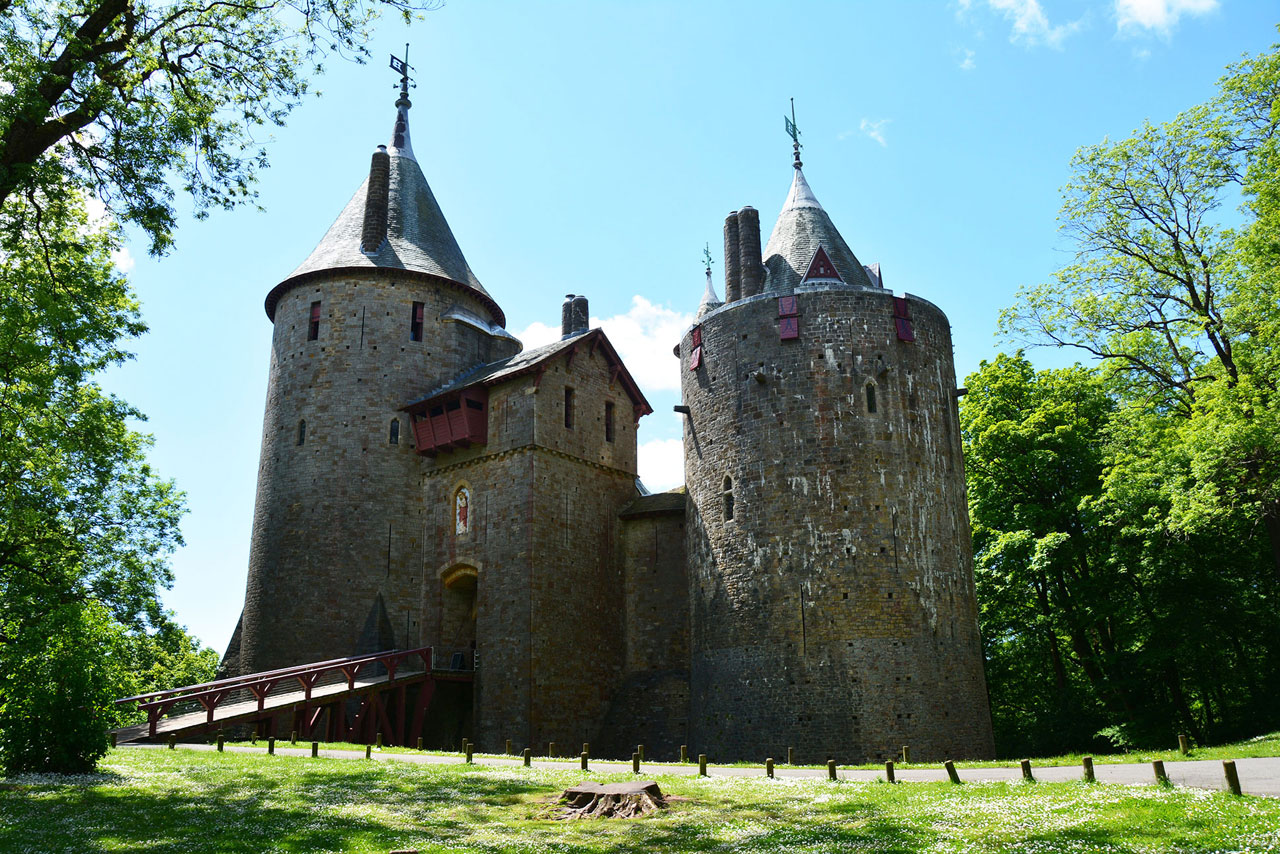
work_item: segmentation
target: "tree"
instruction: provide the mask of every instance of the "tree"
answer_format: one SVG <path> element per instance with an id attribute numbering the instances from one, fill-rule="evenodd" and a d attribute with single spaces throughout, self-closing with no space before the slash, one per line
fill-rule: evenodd
<path id="1" fill-rule="evenodd" d="M 1176 429 L 1191 463 L 1192 476 L 1174 500 L 1170 522 L 1191 533 L 1243 508 L 1268 534 L 1274 575 L 1280 580 L 1280 434 L 1277 428 L 1280 329 L 1275 309 L 1280 293 L 1280 177 L 1277 128 L 1280 117 L 1280 46 L 1228 69 L 1218 97 L 1157 126 L 1147 122 L 1128 139 L 1082 148 L 1071 163 L 1075 174 L 1065 189 L 1060 222 L 1077 247 L 1075 261 L 1057 272 L 1052 282 L 1021 290 L 1017 305 L 1002 315 L 1003 330 L 1018 342 L 1080 349 L 1101 361 L 1125 402 L 1181 419 Z M 1231 227 L 1221 208 L 1237 192 L 1245 199 L 1243 227 Z"/>

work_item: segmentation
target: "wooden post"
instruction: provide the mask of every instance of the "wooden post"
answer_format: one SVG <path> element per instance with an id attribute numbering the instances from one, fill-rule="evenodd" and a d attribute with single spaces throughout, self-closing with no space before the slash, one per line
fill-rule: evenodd
<path id="1" fill-rule="evenodd" d="M 273 736 L 268 738 L 268 750 L 267 748 L 268 755 L 274 755 L 275 751 L 275 737 Z"/>
<path id="2" fill-rule="evenodd" d="M 834 759 L 830 759 L 827 763 L 828 775 L 830 780 L 834 781 L 838 779 L 837 776 L 836 763 Z"/>
<path id="3" fill-rule="evenodd" d="M 699 754 L 698 758 L 699 766 L 699 776 L 707 776 L 707 758 L 706 754 Z"/>
<path id="4" fill-rule="evenodd" d="M 176 734 L 172 733 L 168 735 L 167 743 L 168 749 L 173 750 L 176 748 Z"/>
<path id="5" fill-rule="evenodd" d="M 1152 764 L 1155 779 L 1158 784 L 1168 784 L 1169 780 L 1165 771 L 1163 760 L 1154 760 Z"/>
<path id="6" fill-rule="evenodd" d="M 585 771 L 589 770 L 589 755 L 585 750 L 580 754 L 581 770 Z"/>
<path id="7" fill-rule="evenodd" d="M 794 747 L 787 747 L 787 756 L 786 765 L 792 766 L 795 764 L 794 759 Z"/>
<path id="8" fill-rule="evenodd" d="M 1087 756 L 1082 758 L 1083 778 L 1086 782 L 1092 783 L 1096 781 L 1094 770 L 1092 757 Z"/>
<path id="9" fill-rule="evenodd" d="M 547 753 L 548 757 L 554 757 L 556 754 L 556 742 L 549 742 L 548 747 L 548 751 Z"/>
<path id="10" fill-rule="evenodd" d="M 1227 786 L 1231 793 L 1238 796 L 1242 794 L 1241 787 L 1236 767 L 1234 760 L 1224 760 L 1223 765 Z"/>
<path id="11" fill-rule="evenodd" d="M 680 763 L 688 763 L 688 750 L 687 745 L 682 744 L 680 747 Z"/>
<path id="12" fill-rule="evenodd" d="M 525 767 L 531 767 L 531 754 L 532 752 L 530 748 L 526 748 L 522 750 L 523 763 Z"/>
<path id="13" fill-rule="evenodd" d="M 117 734 L 114 732 L 110 732 L 110 747 L 113 748 L 117 747 Z"/>
<path id="14" fill-rule="evenodd" d="M 383 735 L 381 731 L 376 732 L 376 746 L 380 751 L 383 747 Z"/>
<path id="15" fill-rule="evenodd" d="M 474 745 L 472 742 L 468 741 L 465 746 L 465 760 L 466 764 L 473 764 L 473 757 Z"/>
<path id="16" fill-rule="evenodd" d="M 948 774 L 951 784 L 960 784 L 961 782 L 960 778 L 952 760 L 947 759 L 944 763 L 944 767 Z"/>
<path id="17" fill-rule="evenodd" d="M 365 757 L 367 759 L 371 759 L 372 748 L 372 744 L 366 744 L 366 748 Z"/>
<path id="18" fill-rule="evenodd" d="M 1034 780 L 1030 760 L 1024 759 L 1020 762 L 1023 780 L 1032 781 Z"/>
<path id="19" fill-rule="evenodd" d="M 506 739 L 505 742 L 504 753 L 509 756 L 512 752 L 512 743 L 511 739 Z"/>
<path id="20" fill-rule="evenodd" d="M 644 758 L 644 744 L 638 744 L 636 750 L 642 761 Z"/>
<path id="21" fill-rule="evenodd" d="M 1190 750 L 1190 745 L 1188 737 L 1184 734 L 1179 734 L 1178 739 L 1180 751 L 1182 755 L 1188 755 Z"/>
<path id="22" fill-rule="evenodd" d="M 765 767 L 766 777 L 771 779 L 775 777 L 774 768 L 774 759 L 770 757 L 765 760 Z"/>
<path id="23" fill-rule="evenodd" d="M 640 774 L 640 754 L 637 752 L 633 752 L 631 759 L 632 759 L 632 773 L 636 774 Z"/>
<path id="24" fill-rule="evenodd" d="M 219 731 L 216 742 L 218 752 L 224 752 L 224 737 L 223 732 Z"/>
<path id="25" fill-rule="evenodd" d="M 910 745 L 902 745 L 902 760 L 905 765 L 910 763 Z"/>
<path id="26" fill-rule="evenodd" d="M 897 781 L 896 780 L 893 760 L 887 760 L 885 763 L 885 769 L 886 779 L 888 783 L 893 784 Z"/>
<path id="27" fill-rule="evenodd" d="M 582 746 L 582 752 L 590 754 L 590 746 L 588 742 L 584 742 Z"/>
<path id="28" fill-rule="evenodd" d="M 290 745 L 297 745 L 298 733 L 296 729 L 291 731 Z"/>
<path id="29" fill-rule="evenodd" d="M 417 739 L 416 748 L 418 751 L 422 751 L 424 742 L 423 737 L 419 736 Z"/>
<path id="30" fill-rule="evenodd" d="M 317 758 L 318 756 L 319 742 L 313 741 L 311 744 L 311 758 Z"/>

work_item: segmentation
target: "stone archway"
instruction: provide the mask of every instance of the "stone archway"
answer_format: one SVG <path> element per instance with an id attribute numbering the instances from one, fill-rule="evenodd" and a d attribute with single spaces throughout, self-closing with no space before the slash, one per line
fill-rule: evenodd
<path id="1" fill-rule="evenodd" d="M 478 596 L 478 570 L 471 565 L 456 565 L 441 573 L 441 630 L 440 645 L 447 650 L 464 652 L 475 649 Z"/>

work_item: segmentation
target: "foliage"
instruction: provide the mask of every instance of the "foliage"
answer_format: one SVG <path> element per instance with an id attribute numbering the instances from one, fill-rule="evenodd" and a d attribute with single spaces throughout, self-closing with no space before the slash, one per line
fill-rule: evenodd
<path id="1" fill-rule="evenodd" d="M 1223 514 L 1214 530 L 1180 531 L 1169 523 L 1174 508 L 1169 496 L 1193 478 L 1191 462 L 1178 436 L 1179 419 L 1126 405 L 1102 371 L 1079 368 L 1038 372 L 1020 355 L 1002 355 L 967 378 L 960 410 L 974 537 L 977 588 L 997 746 L 1007 755 L 1169 744 L 1180 731 L 1205 744 L 1239 736 L 1278 719 L 1271 700 L 1280 688 L 1280 618 L 1272 606 L 1276 592 L 1260 542 L 1246 513 Z"/>
<path id="2" fill-rule="evenodd" d="M 549 821 L 557 794 L 582 780 L 582 772 L 300 758 L 168 751 L 120 750 L 103 762 L 109 774 L 55 782 L 36 777 L 0 794 L 0 822 L 14 838 L 45 854 L 100 849 L 196 854 L 237 850 L 377 852 L 412 849 L 428 852 L 572 851 L 578 852 L 697 851 L 1069 851 L 1078 852 L 1267 851 L 1280 845 L 1280 803 L 1267 799 L 1152 786 L 1138 787 L 1076 783 L 992 784 L 905 783 L 900 785 L 730 777 L 656 776 L 664 793 L 677 797 L 669 809 L 641 821 Z M 608 783 L 634 777 L 591 773 L 590 778 Z"/>
<path id="3" fill-rule="evenodd" d="M 1163 490 L 1169 528 L 1194 536 L 1243 519 L 1269 536 L 1273 574 L 1280 581 L 1280 319 L 1280 134 L 1280 48 L 1229 67 L 1217 97 L 1162 124 L 1145 123 L 1131 137 L 1080 149 L 1072 163 L 1074 176 L 1065 189 L 1060 221 L 1077 248 L 1074 262 L 1057 272 L 1052 282 L 1021 290 L 1017 305 L 1002 315 L 1002 327 L 1012 338 L 1029 343 L 1079 349 L 1099 359 L 1123 404 L 1177 420 L 1163 427 L 1188 465 L 1185 474 Z M 1238 218 L 1222 208 L 1236 198 L 1245 201 Z"/>

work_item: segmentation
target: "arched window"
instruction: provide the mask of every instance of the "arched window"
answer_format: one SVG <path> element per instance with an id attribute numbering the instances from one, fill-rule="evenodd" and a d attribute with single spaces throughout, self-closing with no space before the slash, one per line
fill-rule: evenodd
<path id="1" fill-rule="evenodd" d="M 400 437 L 400 423 L 398 419 L 394 419 L 390 422 L 389 439 L 389 443 L 393 445 L 398 445 Z"/>
<path id="2" fill-rule="evenodd" d="M 733 521 L 735 500 L 733 490 L 733 483 L 731 477 L 726 475 L 723 482 L 723 495 L 724 521 Z"/>
<path id="3" fill-rule="evenodd" d="M 454 499 L 455 534 L 464 535 L 469 533 L 471 520 L 470 513 L 470 496 L 469 489 L 465 486 L 460 486 L 456 492 Z"/>
<path id="4" fill-rule="evenodd" d="M 306 421 L 304 419 L 299 421 L 298 425 L 296 445 L 301 446 L 305 443 L 306 431 Z"/>
<path id="5" fill-rule="evenodd" d="M 872 383 L 868 383 L 865 388 L 868 414 L 877 412 L 876 393 L 875 385 Z"/>

